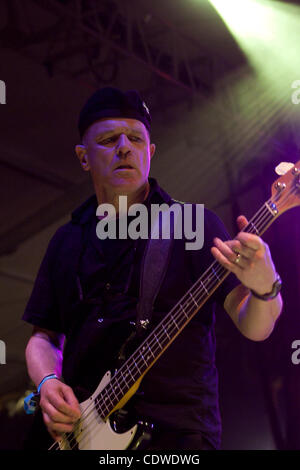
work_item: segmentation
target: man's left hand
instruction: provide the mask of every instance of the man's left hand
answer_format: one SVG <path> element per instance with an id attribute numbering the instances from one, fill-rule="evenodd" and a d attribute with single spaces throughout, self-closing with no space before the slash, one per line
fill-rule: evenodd
<path id="1" fill-rule="evenodd" d="M 216 260 L 224 267 L 235 274 L 244 286 L 262 295 L 271 291 L 272 286 L 276 279 L 276 271 L 273 263 L 268 245 L 262 239 L 256 235 L 240 231 L 234 240 L 229 240 L 224 242 L 218 238 L 214 239 L 215 246 L 210 249 Z M 237 219 L 239 230 L 243 230 L 248 224 L 248 221 L 245 216 L 239 216 Z"/>

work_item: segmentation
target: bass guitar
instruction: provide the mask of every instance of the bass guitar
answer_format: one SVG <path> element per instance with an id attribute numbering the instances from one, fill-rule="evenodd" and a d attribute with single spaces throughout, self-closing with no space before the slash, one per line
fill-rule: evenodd
<path id="1" fill-rule="evenodd" d="M 215 260 L 181 299 L 151 332 L 116 372 L 112 375 L 110 371 L 105 374 L 94 393 L 86 400 L 80 403 L 81 417 L 75 426 L 73 432 L 64 434 L 59 442 L 55 442 L 48 450 L 119 450 L 140 448 L 141 442 L 149 436 L 149 430 L 146 423 L 138 423 L 128 429 L 119 429 L 115 416 L 136 392 L 144 376 L 185 327 L 224 280 L 230 273 Z M 300 205 L 300 160 L 295 164 L 280 164 L 278 173 L 283 175 L 277 179 L 272 187 L 271 196 L 250 220 L 244 231 L 261 236 L 272 223 L 287 210 Z M 284 174 L 284 169 L 288 165 L 288 171 Z"/>

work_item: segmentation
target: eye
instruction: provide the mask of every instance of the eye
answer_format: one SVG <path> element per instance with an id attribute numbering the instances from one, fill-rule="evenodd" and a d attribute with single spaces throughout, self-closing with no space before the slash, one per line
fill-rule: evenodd
<path id="1" fill-rule="evenodd" d="M 107 138 L 98 142 L 101 145 L 106 145 L 111 143 L 115 141 L 117 139 L 114 137 L 109 137 L 111 138 Z"/>
<path id="2" fill-rule="evenodd" d="M 140 137 L 132 135 L 131 137 L 130 135 L 130 140 L 134 141 L 135 142 L 141 142 L 143 141 Z"/>
<path id="3" fill-rule="evenodd" d="M 101 145 L 107 145 L 115 143 L 118 140 L 119 136 L 117 135 L 104 139 L 99 141 L 98 144 Z M 132 135 L 127 135 L 128 140 L 132 141 L 130 142 L 142 143 L 143 141 L 143 140 L 140 136 Z"/>

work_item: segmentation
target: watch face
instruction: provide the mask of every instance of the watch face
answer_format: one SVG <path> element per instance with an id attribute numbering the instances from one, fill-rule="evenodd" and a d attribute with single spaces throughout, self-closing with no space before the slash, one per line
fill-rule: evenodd
<path id="1" fill-rule="evenodd" d="M 272 289 L 271 293 L 269 295 L 267 294 L 265 295 L 269 298 L 273 298 L 276 297 L 281 289 L 282 282 L 280 277 L 278 275 L 278 277 L 274 283 Z"/>

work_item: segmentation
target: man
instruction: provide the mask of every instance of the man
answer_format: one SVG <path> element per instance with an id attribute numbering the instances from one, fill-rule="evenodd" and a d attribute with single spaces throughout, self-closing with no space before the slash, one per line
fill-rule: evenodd
<path id="1" fill-rule="evenodd" d="M 128 325 L 135 322 L 144 251 L 146 244 L 145 240 L 118 239 L 99 239 L 96 235 L 97 219 L 96 215 L 97 205 L 109 203 L 119 212 L 119 195 L 128 197 L 128 207 L 135 203 L 144 203 L 147 208 L 156 203 L 171 205 L 173 201 L 158 185 L 154 179 L 148 178 L 151 160 L 155 152 L 155 146 L 150 139 L 151 118 L 148 108 L 135 91 L 125 93 L 109 86 L 94 93 L 82 109 L 79 120 L 80 143 L 75 150 L 84 171 L 90 172 L 96 194 L 72 214 L 72 221 L 59 229 L 50 243 L 23 318 L 35 326 L 26 349 L 26 358 L 30 377 L 39 388 L 43 422 L 53 439 L 59 439 L 62 433 L 71 432 L 81 414 L 79 406 L 80 389 L 92 394 L 106 371 L 115 366 L 115 360 L 129 333 Z M 237 218 L 240 231 L 235 240 L 228 240 L 228 235 L 221 222 L 212 212 L 205 210 L 205 246 L 199 251 L 186 251 L 183 240 L 175 240 L 164 279 L 155 302 L 150 327 L 158 323 L 215 259 L 231 273 L 144 377 L 138 390 L 125 406 L 131 415 L 151 421 L 154 425 L 151 449 L 216 449 L 220 447 L 220 422 L 217 393 L 217 374 L 214 362 L 213 308 L 215 302 L 221 303 L 243 335 L 255 341 L 263 340 L 269 336 L 282 309 L 282 301 L 279 292 L 280 280 L 277 275 L 267 246 L 258 236 L 241 231 L 248 223 L 244 215 Z"/>

